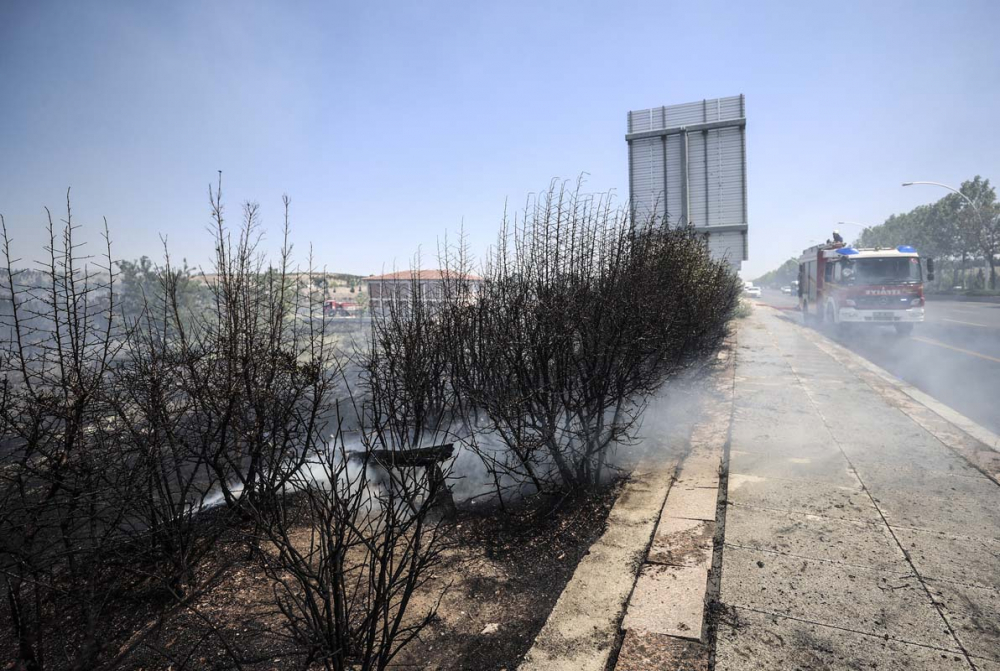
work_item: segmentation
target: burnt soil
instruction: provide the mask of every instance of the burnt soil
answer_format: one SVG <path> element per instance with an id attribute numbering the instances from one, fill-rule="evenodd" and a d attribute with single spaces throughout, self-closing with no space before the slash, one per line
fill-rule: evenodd
<path id="1" fill-rule="evenodd" d="M 555 498 L 534 496 L 505 511 L 464 506 L 450 525 L 448 547 L 427 583 L 415 594 L 406 615 L 420 617 L 437 605 L 437 616 L 393 661 L 392 668 L 411 669 L 514 670 L 526 653 L 582 557 L 603 532 L 606 518 L 621 488 L 618 482 L 601 490 Z M 172 618 L 119 668 L 132 669 L 302 669 L 304 659 L 295 642 L 283 634 L 283 618 L 275 607 L 271 584 L 234 529 L 233 538 L 220 542 L 202 569 L 212 573 L 221 568 L 221 577 L 189 610 Z M 149 604 L 132 602 L 107 613 L 124 640 L 150 620 Z M 0 661 L 14 658 L 6 609 L 0 605 Z M 0 662 L 0 669 L 14 669 L 10 662 Z M 49 660 L 58 660 L 58 649 L 53 649 Z M 58 635 L 49 640 L 58 647 Z"/>
<path id="2" fill-rule="evenodd" d="M 400 667 L 435 669 L 489 670 L 514 669 L 526 654 L 578 564 L 604 530 L 606 518 L 620 490 L 620 482 L 599 492 L 574 495 L 560 500 L 535 498 L 506 513 L 463 511 L 456 525 L 456 548 L 446 559 L 429 591 L 437 591 L 449 580 L 456 580 L 444 596 L 436 620 L 395 660 Z"/>

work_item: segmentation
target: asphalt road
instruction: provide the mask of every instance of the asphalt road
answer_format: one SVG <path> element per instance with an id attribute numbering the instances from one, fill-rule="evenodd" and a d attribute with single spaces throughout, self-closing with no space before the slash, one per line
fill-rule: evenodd
<path id="1" fill-rule="evenodd" d="M 917 325 L 911 337 L 898 337 L 892 328 L 877 326 L 858 328 L 847 334 L 826 333 L 826 335 L 989 429 L 1000 434 L 1000 303 L 960 301 L 929 301 L 926 305 L 926 322 Z M 796 305 L 795 297 L 784 295 L 779 291 L 765 289 L 759 301 L 775 307 L 789 309 Z M 789 310 L 788 315 L 799 320 L 798 312 Z"/>

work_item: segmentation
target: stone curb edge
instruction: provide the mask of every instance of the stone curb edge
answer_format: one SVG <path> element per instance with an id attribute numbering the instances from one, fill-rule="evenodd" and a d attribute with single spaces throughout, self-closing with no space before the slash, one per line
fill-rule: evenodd
<path id="1" fill-rule="evenodd" d="M 703 521 L 714 530 L 721 458 L 721 443 L 717 455 L 707 445 L 718 441 L 719 416 L 714 412 L 696 424 L 680 472 L 676 462 L 656 464 L 639 463 L 609 514 L 607 528 L 582 559 L 518 669 L 522 671 L 605 671 L 621 667 L 621 651 L 629 656 L 629 632 L 621 627 L 643 571 L 667 570 L 694 576 L 703 571 L 696 603 L 700 605 L 698 619 L 689 634 L 700 640 L 704 633 L 705 585 L 712 558 L 713 532 L 708 533 L 707 563 L 702 542 L 693 547 L 690 541 L 704 538 Z M 724 367 L 713 375 L 717 389 L 705 402 L 717 402 L 720 389 L 728 405 L 723 443 L 728 439 L 736 342 L 732 341 L 719 357 Z M 660 539 L 656 534 L 666 510 L 673 532 Z M 711 511 L 709 520 L 704 505 L 710 494 Z M 633 638 L 641 630 L 632 626 Z"/>
<path id="2" fill-rule="evenodd" d="M 711 647 L 710 634 L 707 620 L 712 581 L 717 578 L 719 545 L 724 519 L 719 511 L 720 491 L 725 489 L 725 461 L 733 414 L 736 341 L 734 337 L 730 342 L 724 369 L 714 377 L 710 394 L 705 399 L 702 415 L 692 432 L 689 452 L 680 465 L 678 478 L 665 503 L 646 560 L 641 569 L 622 621 L 622 644 L 612 670 L 624 671 L 708 669 Z"/>

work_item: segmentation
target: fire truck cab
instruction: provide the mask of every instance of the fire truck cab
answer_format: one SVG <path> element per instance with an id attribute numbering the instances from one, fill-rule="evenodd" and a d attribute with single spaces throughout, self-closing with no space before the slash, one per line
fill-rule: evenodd
<path id="1" fill-rule="evenodd" d="M 913 247 L 902 245 L 895 248 L 857 249 L 838 242 L 814 246 L 805 250 L 799 260 L 799 307 L 806 319 L 830 325 L 864 324 L 893 326 L 901 335 L 911 334 L 914 324 L 924 321 L 923 271 L 919 255 Z M 933 259 L 927 259 L 928 280 L 933 279 Z"/>

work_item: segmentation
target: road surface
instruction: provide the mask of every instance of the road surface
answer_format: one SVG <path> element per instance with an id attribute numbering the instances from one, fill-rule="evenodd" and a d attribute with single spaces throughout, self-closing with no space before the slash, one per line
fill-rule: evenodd
<path id="1" fill-rule="evenodd" d="M 957 301 L 929 301 L 926 306 L 926 323 L 917 325 L 911 337 L 898 337 L 892 329 L 885 327 L 861 328 L 845 335 L 830 333 L 826 335 L 989 429 L 1000 434 L 1000 303 Z M 782 309 L 796 306 L 796 297 L 784 295 L 779 291 L 765 289 L 759 301 Z"/>

